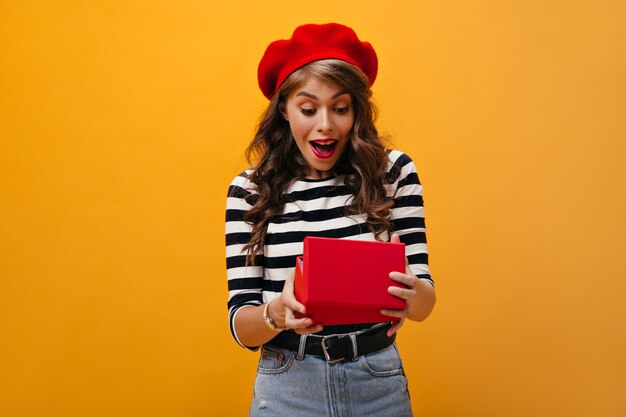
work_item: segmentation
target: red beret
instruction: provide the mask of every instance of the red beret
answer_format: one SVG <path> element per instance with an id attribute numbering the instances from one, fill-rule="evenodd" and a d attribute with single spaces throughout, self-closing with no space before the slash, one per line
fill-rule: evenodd
<path id="1" fill-rule="evenodd" d="M 361 69 L 368 79 L 370 87 L 374 82 L 377 76 L 378 62 L 376 54 L 372 46 L 367 42 L 361 42 L 354 31 L 349 27 L 335 23 L 318 25 L 314 24 L 308 24 L 297 27 L 294 32 L 291 39 L 274 41 L 268 46 L 259 64 L 258 71 L 258 82 L 263 93 L 269 100 L 289 75 L 299 68 L 311 62 L 324 59 L 337 59 L 345 61 Z"/>

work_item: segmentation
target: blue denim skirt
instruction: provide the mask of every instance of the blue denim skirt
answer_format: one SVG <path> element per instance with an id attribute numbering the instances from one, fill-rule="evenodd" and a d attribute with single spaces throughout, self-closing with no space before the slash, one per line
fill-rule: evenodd
<path id="1" fill-rule="evenodd" d="M 330 364 L 322 357 L 295 352 L 275 346 L 262 346 L 254 388 L 254 396 L 250 412 L 251 417 L 271 416 L 276 417 L 312 416 L 337 417 L 360 417 L 364 416 L 403 417 L 412 416 L 410 401 L 406 378 L 396 344 L 395 343 L 379 351 L 360 356 L 356 360 L 346 359 L 338 363 Z"/>

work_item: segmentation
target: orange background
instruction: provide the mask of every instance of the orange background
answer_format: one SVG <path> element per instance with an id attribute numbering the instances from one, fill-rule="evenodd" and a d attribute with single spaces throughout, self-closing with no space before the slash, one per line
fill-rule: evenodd
<path id="1" fill-rule="evenodd" d="M 338 21 L 351 26 L 378 50 L 381 71 L 373 90 L 381 111 L 380 130 L 393 136 L 393 146 L 414 157 L 424 186 L 432 271 L 437 284 L 438 304 L 427 322 L 406 324 L 399 337 L 416 416 L 586 416 L 626 416 L 626 283 L 624 255 L 626 163 L 626 7 L 622 1 L 461 1 L 245 2 L 91 1 L 34 1 L 0 2 L 0 416 L 128 417 L 247 415 L 257 355 L 239 348 L 230 338 L 227 320 L 223 225 L 226 189 L 233 176 L 246 167 L 243 152 L 266 101 L 256 86 L 256 65 L 268 42 L 289 36 L 299 23 Z"/>

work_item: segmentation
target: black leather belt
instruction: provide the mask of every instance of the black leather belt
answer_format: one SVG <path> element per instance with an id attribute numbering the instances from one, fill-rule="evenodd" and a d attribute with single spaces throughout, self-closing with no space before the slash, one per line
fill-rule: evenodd
<path id="1" fill-rule="evenodd" d="M 310 335 L 306 337 L 304 353 L 324 357 L 328 363 L 334 363 L 339 362 L 347 358 L 356 360 L 358 356 L 378 351 L 387 347 L 394 343 L 396 337 L 395 332 L 391 337 L 387 337 L 386 333 L 391 325 L 385 325 L 373 329 L 369 329 L 352 333 L 330 335 L 326 336 Z M 288 331 L 284 331 L 279 334 L 267 344 L 271 346 L 276 346 L 296 352 L 300 351 L 301 336 L 292 331 Z"/>

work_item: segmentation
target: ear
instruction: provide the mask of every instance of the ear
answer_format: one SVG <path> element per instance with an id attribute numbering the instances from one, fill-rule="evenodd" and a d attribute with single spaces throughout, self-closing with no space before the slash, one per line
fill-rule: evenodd
<path id="1" fill-rule="evenodd" d="M 281 114 L 286 121 L 289 121 L 286 110 L 285 106 L 285 102 L 281 102 L 280 104 L 279 102 L 279 110 Z"/>

